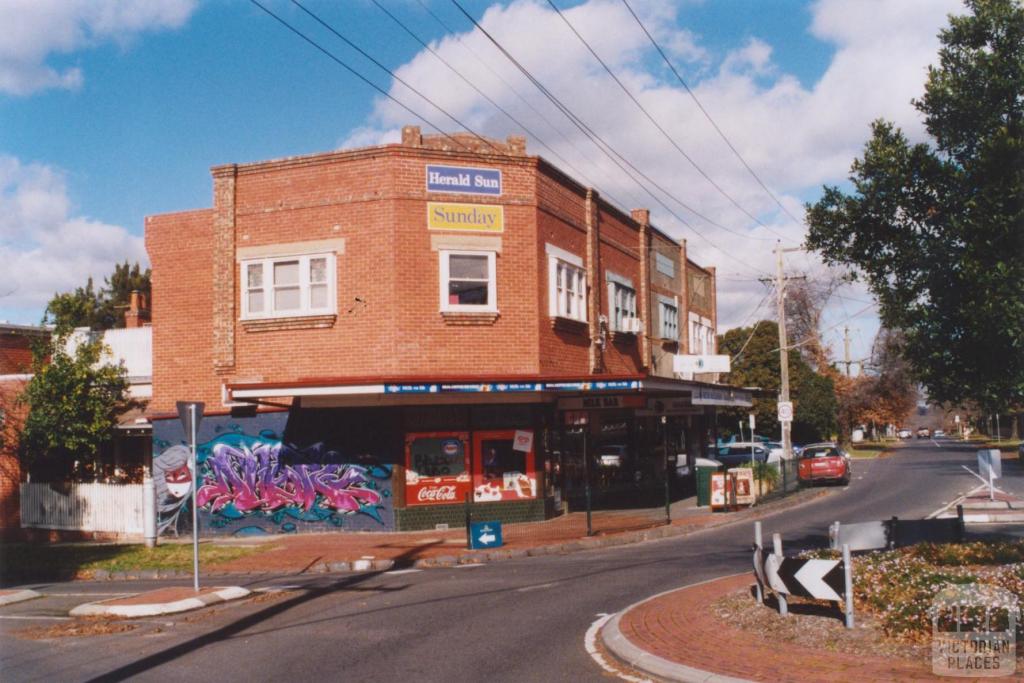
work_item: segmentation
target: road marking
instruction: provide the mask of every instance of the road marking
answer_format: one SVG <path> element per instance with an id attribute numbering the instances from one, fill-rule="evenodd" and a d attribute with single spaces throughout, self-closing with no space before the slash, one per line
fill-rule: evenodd
<path id="1" fill-rule="evenodd" d="M 486 565 L 483 563 L 468 563 L 466 564 L 460 564 L 454 565 L 454 568 L 478 568 Z"/>
<path id="2" fill-rule="evenodd" d="M 516 589 L 516 592 L 526 592 L 548 588 L 553 587 L 560 584 L 560 581 L 551 582 L 542 584 L 526 586 Z"/>
<path id="3" fill-rule="evenodd" d="M 0 615 L 0 619 L 19 620 L 73 620 L 69 617 L 53 616 L 42 616 L 20 615 Z"/>
<path id="4" fill-rule="evenodd" d="M 42 594 L 45 597 L 84 597 L 107 596 L 126 596 L 133 595 L 133 593 L 117 592 L 75 593 L 70 592 L 66 593 L 55 593 L 47 592 Z"/>
<path id="5" fill-rule="evenodd" d="M 424 570 L 413 568 L 407 568 L 409 569 L 392 570 L 384 573 L 387 575 L 398 575 L 414 573 L 422 572 Z"/>
<path id="6" fill-rule="evenodd" d="M 932 443 L 938 448 L 942 448 L 943 447 L 934 440 L 935 439 L 931 439 Z"/>
<path id="7" fill-rule="evenodd" d="M 304 586 L 297 585 L 272 585 L 254 589 L 253 592 L 260 593 L 272 593 L 300 589 Z"/>
<path id="8" fill-rule="evenodd" d="M 612 614 L 598 613 L 598 619 L 593 622 L 588 629 L 585 635 L 585 648 L 587 652 L 596 663 L 604 670 L 624 680 L 636 683 L 651 683 L 649 679 L 637 677 L 623 673 L 608 663 L 605 659 L 598 651 L 596 645 L 597 635 L 602 627 L 615 615 Z"/>

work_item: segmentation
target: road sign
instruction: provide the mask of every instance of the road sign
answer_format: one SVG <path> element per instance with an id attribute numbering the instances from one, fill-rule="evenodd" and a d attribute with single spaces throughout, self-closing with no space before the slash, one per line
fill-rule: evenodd
<path id="1" fill-rule="evenodd" d="M 996 479 L 1001 477 L 1001 454 L 999 450 L 995 449 L 984 449 L 977 451 L 979 470 L 982 477 L 986 479 Z"/>
<path id="2" fill-rule="evenodd" d="M 751 432 L 751 441 L 754 441 L 753 435 L 755 431 L 755 426 L 756 422 L 754 413 L 749 413 L 749 425 Z"/>
<path id="3" fill-rule="evenodd" d="M 829 560 L 782 558 L 772 552 L 765 560 L 764 572 L 768 584 L 775 592 L 787 595 L 795 595 L 809 598 L 841 602 L 845 591 L 845 567 L 840 560 Z"/>
<path id="4" fill-rule="evenodd" d="M 202 419 L 205 405 L 203 402 L 194 402 L 178 401 L 176 404 L 178 414 L 182 424 L 186 438 L 190 438 L 193 431 L 192 418 L 193 411 L 189 408 L 193 405 L 195 406 L 195 432 L 198 433 L 200 424 Z"/>
<path id="5" fill-rule="evenodd" d="M 496 521 L 488 522 L 475 522 L 470 524 L 470 549 L 485 549 L 501 547 L 503 544 L 501 523 Z"/>
<path id="6" fill-rule="evenodd" d="M 792 422 L 794 413 L 792 401 L 779 401 L 777 405 L 778 413 L 778 422 Z"/>

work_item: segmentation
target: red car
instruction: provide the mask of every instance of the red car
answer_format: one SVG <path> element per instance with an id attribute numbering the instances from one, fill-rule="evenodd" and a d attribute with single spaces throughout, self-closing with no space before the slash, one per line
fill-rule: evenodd
<path id="1" fill-rule="evenodd" d="M 849 455 L 833 443 L 810 444 L 802 451 L 798 467 L 798 476 L 801 482 L 808 483 L 821 481 L 849 483 L 852 473 Z"/>

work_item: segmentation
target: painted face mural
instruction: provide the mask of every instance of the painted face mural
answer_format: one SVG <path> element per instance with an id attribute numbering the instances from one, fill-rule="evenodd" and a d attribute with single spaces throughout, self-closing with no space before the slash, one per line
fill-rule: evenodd
<path id="1" fill-rule="evenodd" d="M 237 535 L 322 530 L 333 528 L 384 529 L 392 527 L 391 467 L 365 464 L 365 456 L 357 463 L 345 462 L 348 458 L 319 444 L 300 449 L 284 443 L 272 432 L 264 430 L 257 436 L 249 436 L 236 424 L 229 424 L 215 437 L 197 447 L 199 469 L 197 503 L 203 533 L 226 533 Z M 179 531 L 191 521 L 180 510 L 188 508 L 191 476 L 188 466 L 188 448 L 175 444 L 154 458 L 154 477 L 157 482 L 159 500 L 167 499 L 167 506 L 160 505 L 161 530 Z"/>
<path id="2" fill-rule="evenodd" d="M 192 475 L 191 470 L 186 464 L 174 470 L 164 473 L 168 493 L 175 498 L 184 498 L 190 491 L 192 483 Z"/>
<path id="3" fill-rule="evenodd" d="M 181 531 L 180 525 L 189 515 L 181 515 L 182 510 L 187 508 L 186 504 L 191 488 L 192 477 L 189 463 L 191 456 L 190 450 L 182 445 L 174 445 L 166 449 L 153 460 L 153 476 L 156 494 L 158 515 L 158 533 L 170 532 L 177 533 Z"/>

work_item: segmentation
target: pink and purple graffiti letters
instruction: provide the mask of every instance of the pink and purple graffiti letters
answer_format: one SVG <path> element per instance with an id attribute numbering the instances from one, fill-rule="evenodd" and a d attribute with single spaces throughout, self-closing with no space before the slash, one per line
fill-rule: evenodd
<path id="1" fill-rule="evenodd" d="M 217 513 L 230 504 L 238 512 L 268 512 L 284 508 L 291 508 L 307 512 L 317 508 L 343 513 L 362 512 L 376 516 L 376 506 L 382 505 L 382 494 L 372 482 L 366 466 L 318 461 L 279 443 L 256 443 L 249 445 L 216 444 L 203 464 L 203 484 L 197 492 L 197 504 L 201 509 L 209 505 L 211 513 Z"/>

